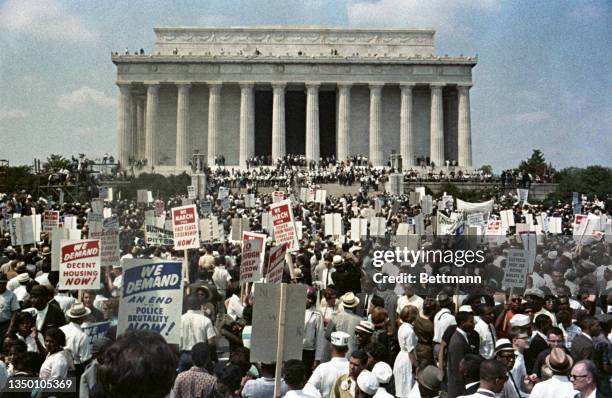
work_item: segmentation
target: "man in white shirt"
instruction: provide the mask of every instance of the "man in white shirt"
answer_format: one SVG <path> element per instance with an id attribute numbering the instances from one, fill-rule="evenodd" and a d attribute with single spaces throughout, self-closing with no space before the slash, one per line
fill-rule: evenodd
<path id="1" fill-rule="evenodd" d="M 398 298 L 397 302 L 396 311 L 397 314 L 400 314 L 402 309 L 406 306 L 409 305 L 416 307 L 418 310 L 420 315 L 422 315 L 423 307 L 424 300 L 419 296 L 414 294 L 414 288 L 406 284 L 404 287 L 405 294 Z"/>
<path id="2" fill-rule="evenodd" d="M 338 331 L 331 334 L 331 351 L 332 358 L 330 361 L 320 364 L 314 371 L 307 384 L 313 387 L 320 392 L 322 397 L 328 397 L 337 378 L 344 374 L 348 374 L 349 368 L 349 362 L 346 358 L 350 336 L 348 333 Z"/>
<path id="3" fill-rule="evenodd" d="M 450 309 L 453 303 L 450 297 L 444 294 L 440 294 L 437 299 L 440 309 L 436 314 L 433 321 L 434 325 L 434 334 L 433 338 L 434 346 L 434 358 L 438 358 L 438 354 L 440 349 L 440 343 L 442 342 L 442 338 L 447 328 L 452 325 L 456 325 L 456 320 Z"/>
<path id="4" fill-rule="evenodd" d="M 494 329 L 493 323 L 495 319 L 494 310 L 491 306 L 485 305 L 480 306 L 480 318 L 477 322 L 474 330 L 478 333 L 480 342 L 479 353 L 484 359 L 492 359 L 494 356 L 496 336 L 495 327 Z"/>
<path id="5" fill-rule="evenodd" d="M 179 370 L 185 370 L 191 367 L 191 351 L 193 346 L 200 342 L 207 342 L 212 352 L 216 347 L 215 343 L 216 333 L 211 320 L 203 314 L 198 296 L 192 295 L 186 298 L 185 303 L 187 308 L 187 312 L 181 316 L 181 336 L 180 345 L 181 357 L 179 365 Z"/>
<path id="6" fill-rule="evenodd" d="M 305 373 L 304 362 L 297 360 L 290 360 L 284 363 L 284 380 L 289 390 L 282 398 L 317 398 L 322 396 L 317 391 L 310 388 L 304 389 Z"/>
<path id="7" fill-rule="evenodd" d="M 69 323 L 59 328 L 65 333 L 66 341 L 65 349 L 70 351 L 76 368 L 82 372 L 84 369 L 84 364 L 91 359 L 91 355 L 90 346 L 86 335 L 81 328 L 81 324 L 85 321 L 87 316 L 91 313 L 90 309 L 86 307 L 80 302 L 76 302 L 69 310 L 66 314 L 69 320 Z"/>
<path id="8" fill-rule="evenodd" d="M 549 367 L 553 374 L 551 378 L 545 381 L 536 384 L 531 393 L 530 398 L 574 398 L 579 392 L 575 390 L 568 377 L 573 364 L 572 358 L 561 348 L 553 348 L 546 359 L 545 363 Z"/>

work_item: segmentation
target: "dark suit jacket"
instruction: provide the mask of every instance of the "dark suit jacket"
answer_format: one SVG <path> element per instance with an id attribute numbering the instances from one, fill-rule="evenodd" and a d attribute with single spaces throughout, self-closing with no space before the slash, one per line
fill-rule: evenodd
<path id="1" fill-rule="evenodd" d="M 543 351 L 549 348 L 547 341 L 538 334 L 530 341 L 530 347 L 526 350 L 524 354 L 525 364 L 527 370 L 532 370 L 539 354 Z"/>
<path id="2" fill-rule="evenodd" d="M 469 395 L 474 394 L 476 393 L 480 386 L 480 384 L 479 382 L 475 384 L 466 389 L 465 390 L 465 395 Z"/>
<path id="3" fill-rule="evenodd" d="M 48 330 L 52 328 L 58 328 L 66 324 L 66 319 L 64 314 L 58 306 L 49 304 L 45 318 L 40 332 L 44 334 Z"/>
<path id="4" fill-rule="evenodd" d="M 464 392 L 465 384 L 463 378 L 459 371 L 459 364 L 462 358 L 467 354 L 472 353 L 470 345 L 459 331 L 455 331 L 450 340 L 448 347 L 447 376 L 448 374 L 448 398 L 456 398 L 457 396 L 464 395 L 465 391 Z"/>
<path id="5" fill-rule="evenodd" d="M 594 343 L 585 336 L 581 334 L 575 337 L 572 342 L 571 350 L 571 354 L 575 362 L 586 359 L 594 360 L 595 354 Z"/>

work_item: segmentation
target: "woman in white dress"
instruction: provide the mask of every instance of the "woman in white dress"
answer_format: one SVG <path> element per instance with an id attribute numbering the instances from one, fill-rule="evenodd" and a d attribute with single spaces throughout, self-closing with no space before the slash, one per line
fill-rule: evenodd
<path id="1" fill-rule="evenodd" d="M 408 305 L 403 308 L 399 315 L 398 321 L 400 324 L 398 331 L 398 339 L 400 350 L 395 360 L 393 368 L 393 373 L 395 381 L 395 396 L 401 398 L 406 398 L 409 396 L 413 382 L 412 369 L 416 362 L 416 356 L 414 350 L 417 343 L 417 339 L 411 324 L 418 315 L 418 308 Z"/>
<path id="2" fill-rule="evenodd" d="M 66 342 L 65 334 L 60 329 L 52 328 L 45 333 L 45 344 L 47 352 L 47 356 L 40 369 L 39 377 L 44 378 L 63 378 L 67 377 L 69 366 L 69 362 L 67 357 L 63 348 Z"/>

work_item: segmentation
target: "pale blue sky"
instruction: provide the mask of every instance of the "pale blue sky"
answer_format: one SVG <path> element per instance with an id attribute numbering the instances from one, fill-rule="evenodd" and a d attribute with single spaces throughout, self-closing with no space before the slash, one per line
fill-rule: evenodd
<path id="1" fill-rule="evenodd" d="M 388 0 L 303 0 L 259 1 L 235 0 L 213 1 L 122 1 L 0 0 L 0 135 L 2 139 L 0 158 L 8 158 L 12 164 L 30 164 L 34 157 L 45 158 L 50 153 L 74 154 L 82 151 L 92 156 L 115 151 L 116 129 L 116 104 L 115 68 L 110 59 L 110 52 L 143 47 L 149 51 L 153 46 L 155 26 L 220 26 L 286 24 L 338 26 L 418 28 L 429 27 L 436 29 L 436 52 L 441 55 L 479 55 L 479 63 L 473 71 L 474 87 L 471 92 L 473 144 L 475 164 L 492 164 L 497 171 L 512 166 L 530 155 L 532 148 L 540 148 L 556 167 L 596 165 L 612 166 L 612 1 Z"/>

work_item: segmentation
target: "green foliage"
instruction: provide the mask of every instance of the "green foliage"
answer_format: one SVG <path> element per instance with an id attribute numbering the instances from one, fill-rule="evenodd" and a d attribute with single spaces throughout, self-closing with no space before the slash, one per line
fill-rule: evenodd
<path id="1" fill-rule="evenodd" d="M 586 168 L 567 168 L 560 171 L 555 174 L 555 180 L 558 184 L 556 191 L 549 196 L 548 201 L 556 201 L 571 202 L 573 192 L 587 195 L 591 200 L 595 195 L 600 199 L 604 199 L 612 195 L 612 169 L 601 166 L 590 166 Z"/>
<path id="2" fill-rule="evenodd" d="M 69 168 L 72 162 L 61 155 L 55 154 L 51 154 L 46 161 L 42 166 L 43 172 L 48 173 L 54 173 L 64 168 Z"/>
<path id="3" fill-rule="evenodd" d="M 493 167 L 490 165 L 484 165 L 480 167 L 480 169 L 483 173 L 488 174 L 493 174 Z"/>
<path id="4" fill-rule="evenodd" d="M 172 175 L 168 177 L 158 174 L 143 173 L 131 181 L 130 184 L 122 188 L 122 197 L 136 200 L 137 194 L 137 190 L 142 189 L 152 190 L 154 198 L 166 198 L 177 195 L 187 195 L 187 186 L 191 184 L 191 177 L 185 173 L 178 175 Z"/>
<path id="5" fill-rule="evenodd" d="M 534 149 L 532 154 L 530 158 L 525 161 L 522 161 L 518 167 L 521 172 L 525 172 L 529 173 L 533 176 L 541 176 L 547 173 L 551 174 L 554 173 L 554 169 L 548 164 L 546 162 L 544 155 L 542 151 L 538 149 Z"/>
<path id="6" fill-rule="evenodd" d="M 488 187 L 483 189 L 467 190 L 463 190 L 458 187 L 454 184 L 447 182 L 441 185 L 439 195 L 442 195 L 445 191 L 449 195 L 451 195 L 455 198 L 470 202 L 476 202 L 485 201 L 497 196 L 499 190 L 495 187 Z"/>
<path id="7" fill-rule="evenodd" d="M 3 178 L 7 179 L 1 184 L 6 187 L 7 193 L 17 192 L 24 190 L 29 193 L 36 193 L 39 185 L 39 177 L 33 174 L 32 174 L 30 166 L 19 166 L 17 167 L 8 167 L 7 173 Z"/>

